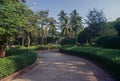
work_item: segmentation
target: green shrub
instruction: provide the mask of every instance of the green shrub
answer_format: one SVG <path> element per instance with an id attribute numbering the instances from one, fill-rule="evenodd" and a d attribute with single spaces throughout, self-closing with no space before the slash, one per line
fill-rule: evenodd
<path id="1" fill-rule="evenodd" d="M 58 45 L 40 45 L 42 46 L 38 46 L 36 50 L 48 50 L 59 49 L 61 47 Z"/>
<path id="2" fill-rule="evenodd" d="M 48 44 L 50 45 L 44 45 L 36 46 L 32 46 L 28 48 L 25 49 L 34 50 L 48 50 L 59 49 L 60 47 L 60 45 L 52 45 Z"/>
<path id="3" fill-rule="evenodd" d="M 52 43 L 53 44 L 57 42 L 60 38 L 61 37 L 55 36 L 47 36 L 47 44 L 51 44 Z"/>
<path id="4" fill-rule="evenodd" d="M 81 45 L 85 44 L 86 43 L 90 42 L 89 32 L 88 34 L 86 27 L 85 30 L 79 33 L 77 38 L 77 42 Z"/>
<path id="5" fill-rule="evenodd" d="M 110 49 L 106 49 L 95 47 L 62 47 L 60 50 L 60 51 L 65 52 L 69 54 L 76 55 L 76 56 L 80 56 L 81 58 L 81 56 L 86 57 L 95 61 L 101 64 L 102 65 L 115 76 L 120 80 L 120 50 Z"/>
<path id="6" fill-rule="evenodd" d="M 114 37 L 102 37 L 96 40 L 96 45 L 102 47 L 107 48 L 120 49 L 120 37 L 118 36 Z"/>
<path id="7" fill-rule="evenodd" d="M 72 46 L 76 45 L 76 38 L 72 38 L 69 37 L 65 38 L 62 40 L 61 39 L 60 45 L 62 46 L 66 46 L 64 45 L 70 46 L 68 45 Z"/>
<path id="8" fill-rule="evenodd" d="M 4 58 L 0 58 L 0 78 L 2 78 L 15 72 L 33 63 L 37 60 L 37 56 L 38 57 L 36 52 L 29 50 L 24 49 L 26 50 L 21 49 L 23 50 L 19 49 L 11 49 L 6 52 L 9 53 L 9 55 L 8 56 Z M 13 54 L 10 55 L 11 52 Z"/>
<path id="9" fill-rule="evenodd" d="M 6 57 L 13 55 L 22 54 L 28 51 L 26 48 L 11 48 L 7 49 L 6 53 Z"/>

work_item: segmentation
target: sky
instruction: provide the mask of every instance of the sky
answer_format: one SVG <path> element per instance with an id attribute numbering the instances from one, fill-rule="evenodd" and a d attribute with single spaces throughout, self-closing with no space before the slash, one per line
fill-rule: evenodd
<path id="1" fill-rule="evenodd" d="M 30 7 L 33 11 L 48 10 L 49 10 L 49 17 L 54 17 L 57 21 L 58 17 L 59 16 L 57 16 L 61 10 L 63 10 L 69 15 L 75 8 L 78 11 L 79 15 L 83 17 L 83 20 L 86 19 L 86 15 L 88 14 L 89 10 L 92 10 L 94 8 L 99 9 L 97 10 L 103 9 L 105 15 L 109 22 L 110 21 L 114 20 L 119 17 L 120 17 L 120 0 L 28 0 L 28 2 L 26 3 L 28 7 Z"/>

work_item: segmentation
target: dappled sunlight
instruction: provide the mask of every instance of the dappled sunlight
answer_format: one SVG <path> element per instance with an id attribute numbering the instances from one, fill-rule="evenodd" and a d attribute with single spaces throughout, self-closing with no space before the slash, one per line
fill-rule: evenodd
<path id="1" fill-rule="evenodd" d="M 83 79 L 83 81 L 100 81 L 96 79 L 98 78 L 96 76 L 95 78 L 95 74 L 94 71 L 90 70 L 86 70 L 85 68 L 88 68 L 87 63 L 83 61 L 74 60 L 72 61 L 73 60 L 67 61 L 69 60 L 63 61 L 56 61 L 58 62 L 54 61 L 49 60 L 51 61 L 44 60 L 40 60 L 42 61 L 40 62 L 44 70 L 50 70 L 54 72 L 53 70 L 57 70 L 62 72 L 66 72 L 64 73 L 68 72 L 68 73 L 79 77 L 80 75 Z M 59 55 L 55 55 L 55 57 L 60 55 L 58 54 Z M 53 68 L 50 68 L 51 65 Z M 68 75 L 69 77 L 71 76 L 69 75 Z"/>
<path id="2" fill-rule="evenodd" d="M 87 72 L 80 71 L 76 71 L 77 74 L 87 75 L 92 76 L 95 74 L 91 71 Z"/>
<path id="3" fill-rule="evenodd" d="M 54 62 L 56 63 L 52 63 L 57 65 L 60 64 L 65 64 L 60 62 Z"/>
<path id="4" fill-rule="evenodd" d="M 68 63 L 66 63 L 66 65 L 71 66 L 74 64 Z"/>
<path id="5" fill-rule="evenodd" d="M 87 76 L 88 81 L 100 81 L 98 80 L 97 79 L 97 78 L 93 76 Z"/>
<path id="6" fill-rule="evenodd" d="M 63 54 L 57 54 L 54 56 L 58 57 L 62 55 Z"/>
<path id="7" fill-rule="evenodd" d="M 51 53 L 41 54 L 40 53 L 40 57 L 41 57 L 39 65 L 30 72 L 22 75 L 23 76 L 18 77 L 16 81 L 23 81 L 21 80 L 26 81 L 115 81 L 113 80 L 109 80 L 106 78 L 110 77 L 102 70 L 95 65 L 88 61 L 80 58 L 67 55 L 64 55 L 60 53 L 52 52 L 53 53 L 49 52 Z M 26 76 L 25 78 L 23 77 Z"/>
<path id="8" fill-rule="evenodd" d="M 78 61 L 76 62 L 72 62 L 76 64 L 86 65 L 86 63 L 82 61 Z"/>

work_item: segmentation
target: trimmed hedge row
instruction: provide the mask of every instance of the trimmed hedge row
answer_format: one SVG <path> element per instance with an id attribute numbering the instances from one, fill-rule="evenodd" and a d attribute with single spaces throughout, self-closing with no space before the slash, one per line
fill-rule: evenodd
<path id="1" fill-rule="evenodd" d="M 40 46 L 32 46 L 29 48 L 27 49 L 36 50 L 48 50 L 59 49 L 60 47 L 60 45 L 42 45 Z"/>
<path id="2" fill-rule="evenodd" d="M 25 48 L 25 50 L 21 49 L 13 49 L 15 50 L 11 49 L 6 51 L 8 52 L 6 53 L 9 53 L 7 57 L 3 58 L 0 58 L 0 79 L 8 75 L 12 74 L 17 71 L 23 68 L 24 68 L 29 65 L 34 63 L 37 59 L 38 56 L 36 52 L 30 50 L 26 50 Z M 11 52 L 11 56 L 9 52 L 9 50 Z"/>
<path id="3" fill-rule="evenodd" d="M 95 43 L 97 44 L 95 45 L 101 47 L 105 48 L 118 49 L 120 49 L 120 36 L 116 36 L 112 37 L 108 36 L 109 37 L 102 37 L 97 39 Z"/>
<path id="4" fill-rule="evenodd" d="M 63 47 L 59 50 L 62 52 L 66 52 L 65 53 L 77 56 L 83 56 L 95 61 L 105 67 L 106 69 L 107 70 L 113 74 L 118 80 L 119 81 L 120 79 L 120 50 L 110 49 L 106 49 L 94 47 L 83 47 L 77 46 L 79 47 Z"/>

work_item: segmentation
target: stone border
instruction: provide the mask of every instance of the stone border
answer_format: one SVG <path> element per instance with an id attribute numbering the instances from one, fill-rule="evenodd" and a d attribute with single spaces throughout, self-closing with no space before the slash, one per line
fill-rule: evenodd
<path id="1" fill-rule="evenodd" d="M 32 69 L 38 64 L 39 64 L 39 58 L 36 62 L 20 70 L 12 74 L 7 76 L 7 77 L 2 78 L 4 79 L 0 79 L 0 81 L 10 81 L 14 79 L 20 75 L 31 70 Z"/>

